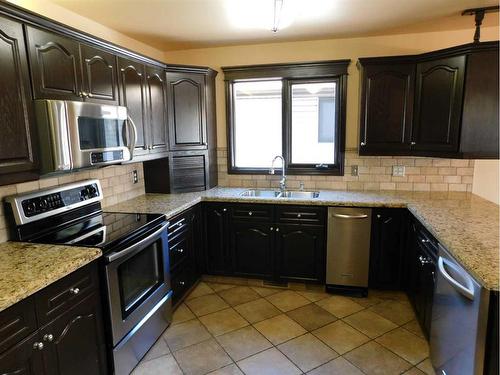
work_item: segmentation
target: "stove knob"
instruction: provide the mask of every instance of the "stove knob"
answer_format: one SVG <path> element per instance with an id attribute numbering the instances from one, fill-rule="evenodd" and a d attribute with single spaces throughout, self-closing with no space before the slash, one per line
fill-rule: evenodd
<path id="1" fill-rule="evenodd" d="M 45 209 L 48 207 L 48 203 L 47 198 L 46 200 L 45 198 L 41 200 L 39 204 L 40 208 Z"/>
<path id="2" fill-rule="evenodd" d="M 89 196 L 93 197 L 96 194 L 97 190 L 93 185 L 91 185 L 87 187 L 87 191 Z"/>
<path id="3" fill-rule="evenodd" d="M 35 212 L 36 208 L 36 204 L 33 202 L 29 202 L 26 207 L 26 209 L 27 213 L 31 213 Z"/>

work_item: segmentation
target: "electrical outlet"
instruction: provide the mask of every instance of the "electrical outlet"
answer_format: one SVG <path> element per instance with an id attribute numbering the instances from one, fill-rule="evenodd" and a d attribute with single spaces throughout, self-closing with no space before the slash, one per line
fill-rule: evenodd
<path id="1" fill-rule="evenodd" d="M 352 165 L 351 168 L 351 176 L 358 176 L 359 172 L 358 169 L 358 165 Z"/>
<path id="2" fill-rule="evenodd" d="M 398 166 L 396 165 L 392 167 L 392 176 L 396 176 L 400 177 L 405 176 L 405 166 Z"/>
<path id="3" fill-rule="evenodd" d="M 136 184 L 138 183 L 138 175 L 137 170 L 133 170 L 133 183 Z"/>

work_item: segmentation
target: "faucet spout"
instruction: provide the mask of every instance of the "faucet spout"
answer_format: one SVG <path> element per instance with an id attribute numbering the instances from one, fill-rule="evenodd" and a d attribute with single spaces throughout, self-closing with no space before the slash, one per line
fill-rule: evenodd
<path id="1" fill-rule="evenodd" d="M 280 181 L 280 188 L 281 192 L 285 191 L 286 189 L 286 180 L 285 163 L 284 158 L 280 155 L 278 155 L 274 157 L 272 161 L 271 166 L 269 173 L 271 174 L 275 174 L 274 164 L 277 159 L 281 159 L 282 165 L 282 177 Z"/>

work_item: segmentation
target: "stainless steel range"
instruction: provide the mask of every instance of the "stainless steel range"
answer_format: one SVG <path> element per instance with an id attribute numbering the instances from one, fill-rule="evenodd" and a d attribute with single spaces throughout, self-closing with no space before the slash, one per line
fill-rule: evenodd
<path id="1" fill-rule="evenodd" d="M 19 241 L 98 247 L 103 253 L 101 272 L 102 287 L 105 292 L 108 321 L 108 342 L 113 361 L 114 372 L 119 375 L 129 373 L 170 323 L 172 314 L 167 233 L 168 223 L 164 215 L 103 212 L 101 208 L 102 190 L 98 180 L 87 180 L 50 189 L 6 198 L 7 209 L 15 221 L 14 232 L 11 236 Z"/>

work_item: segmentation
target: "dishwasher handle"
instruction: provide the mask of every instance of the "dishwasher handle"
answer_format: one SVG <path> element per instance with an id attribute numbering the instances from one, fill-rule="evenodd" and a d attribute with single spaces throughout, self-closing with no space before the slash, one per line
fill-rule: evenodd
<path id="1" fill-rule="evenodd" d="M 454 264 L 440 256 L 438 259 L 438 269 L 441 274 L 453 287 L 456 290 L 465 297 L 470 300 L 474 300 L 474 286 L 468 274 L 466 274 L 456 266 Z M 447 272 L 445 268 L 445 264 L 456 272 L 460 274 L 467 282 L 467 286 L 462 285 L 456 280 Z"/>
<path id="2" fill-rule="evenodd" d="M 368 216 L 367 214 L 349 215 L 347 214 L 333 213 L 332 216 L 337 218 L 346 219 L 361 219 L 368 218 Z"/>

